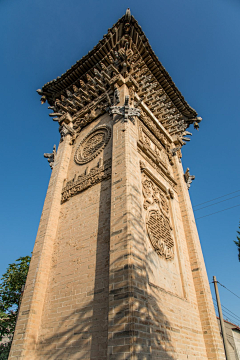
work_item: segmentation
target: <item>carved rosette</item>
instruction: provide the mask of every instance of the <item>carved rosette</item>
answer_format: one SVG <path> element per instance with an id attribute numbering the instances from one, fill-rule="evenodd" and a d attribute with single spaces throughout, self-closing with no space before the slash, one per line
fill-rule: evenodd
<path id="1" fill-rule="evenodd" d="M 153 248 L 159 256 L 164 258 L 167 260 L 172 260 L 174 257 L 174 242 L 172 234 L 172 227 L 170 221 L 169 201 L 167 197 L 167 194 L 163 191 L 148 178 L 144 176 L 142 184 L 144 200 L 143 206 L 146 211 L 146 226 L 148 235 Z"/>
<path id="2" fill-rule="evenodd" d="M 87 163 L 91 161 L 101 153 L 108 143 L 110 139 L 111 135 L 111 128 L 105 125 L 102 125 L 92 130 L 80 143 L 75 153 L 74 159 L 77 164 L 81 165 Z"/>

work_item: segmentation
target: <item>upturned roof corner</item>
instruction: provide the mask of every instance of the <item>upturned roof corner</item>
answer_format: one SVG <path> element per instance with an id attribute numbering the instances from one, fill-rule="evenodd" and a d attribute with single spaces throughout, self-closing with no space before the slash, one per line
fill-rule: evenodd
<path id="1" fill-rule="evenodd" d="M 142 98 L 153 114 L 171 135 L 180 133 L 184 144 L 185 129 L 190 125 L 194 123 L 194 127 L 198 129 L 201 118 L 198 118 L 195 110 L 189 106 L 168 73 L 158 59 L 151 47 L 147 38 L 136 20 L 131 14 L 129 7 L 124 16 L 119 19 L 108 31 L 94 48 L 61 76 L 45 84 L 42 88 L 37 91 L 41 97 L 42 103 L 48 101 L 50 108 L 57 114 L 55 120 L 66 111 L 74 117 L 84 112 L 84 108 L 94 102 L 101 100 L 105 97 L 109 103 L 109 97 L 114 90 L 113 83 L 113 78 L 120 75 L 124 77 L 129 76 L 139 85 L 135 90 L 138 96 Z M 185 138 L 186 142 L 190 139 Z"/>

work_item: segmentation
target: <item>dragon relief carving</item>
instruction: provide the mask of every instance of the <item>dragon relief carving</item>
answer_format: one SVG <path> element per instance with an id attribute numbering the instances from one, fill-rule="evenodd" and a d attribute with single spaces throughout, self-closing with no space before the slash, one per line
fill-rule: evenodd
<path id="1" fill-rule="evenodd" d="M 164 258 L 167 260 L 172 260 L 174 257 L 174 242 L 172 234 L 172 228 L 170 218 L 169 202 L 167 194 L 162 190 L 151 180 L 144 174 L 142 182 L 142 189 L 144 198 L 144 202 L 143 206 L 146 212 L 146 226 L 148 235 L 153 248 L 159 256 Z"/>

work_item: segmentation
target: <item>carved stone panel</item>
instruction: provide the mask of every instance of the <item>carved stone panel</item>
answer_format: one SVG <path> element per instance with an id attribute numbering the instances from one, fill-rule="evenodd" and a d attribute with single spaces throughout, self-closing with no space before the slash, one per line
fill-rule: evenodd
<path id="1" fill-rule="evenodd" d="M 77 164 L 81 165 L 89 162 L 99 155 L 103 150 L 109 141 L 109 140 L 111 136 L 111 129 L 109 126 L 104 125 L 100 126 L 99 126 L 91 131 L 89 133 L 80 143 L 75 153 L 74 159 Z"/>
<path id="2" fill-rule="evenodd" d="M 62 194 L 61 203 L 68 201 L 72 197 L 103 181 L 111 178 L 111 164 L 112 160 L 110 159 L 103 162 L 101 157 L 98 166 L 94 167 L 88 171 L 88 168 L 84 173 L 80 175 L 76 179 L 76 174 L 73 179 L 68 181 L 62 190 Z"/>
<path id="3" fill-rule="evenodd" d="M 144 200 L 143 206 L 146 211 L 146 227 L 149 238 L 153 248 L 159 256 L 164 258 L 167 260 L 172 260 L 174 257 L 174 242 L 172 232 L 172 228 L 170 220 L 169 201 L 166 193 L 151 180 L 145 175 L 143 175 L 142 185 Z"/>
<path id="4" fill-rule="evenodd" d="M 138 151 L 145 160 L 167 181 L 172 188 L 176 188 L 176 182 L 171 174 L 172 170 L 170 165 L 171 163 L 169 155 L 170 150 L 168 146 L 163 142 L 159 139 L 158 139 L 152 134 L 150 132 L 139 120 L 138 133 L 139 133 L 138 146 Z"/>

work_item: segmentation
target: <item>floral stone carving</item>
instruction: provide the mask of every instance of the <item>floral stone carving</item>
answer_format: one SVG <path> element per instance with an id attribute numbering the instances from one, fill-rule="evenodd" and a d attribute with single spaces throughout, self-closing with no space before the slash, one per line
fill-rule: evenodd
<path id="1" fill-rule="evenodd" d="M 74 158 L 75 162 L 80 165 L 90 162 L 92 160 L 100 154 L 108 143 L 111 136 L 111 128 L 107 126 L 103 125 L 92 130 L 80 143 L 76 151 Z"/>
<path id="2" fill-rule="evenodd" d="M 85 173 L 81 174 L 76 178 L 75 174 L 74 178 L 66 183 L 62 190 L 62 194 L 61 203 L 68 201 L 72 197 L 103 181 L 111 178 L 111 164 L 113 160 L 109 159 L 103 162 L 102 157 L 97 166 L 92 168 L 89 172 L 87 170 Z"/>
<path id="3" fill-rule="evenodd" d="M 160 257 L 163 257 L 167 260 L 172 260 L 174 257 L 174 242 L 172 234 L 172 227 L 170 221 L 170 214 L 168 201 L 167 194 L 163 191 L 157 186 L 148 178 L 144 177 L 142 184 L 143 189 L 144 203 L 144 208 L 146 211 L 146 226 L 148 235 L 151 243 L 154 249 Z"/>

